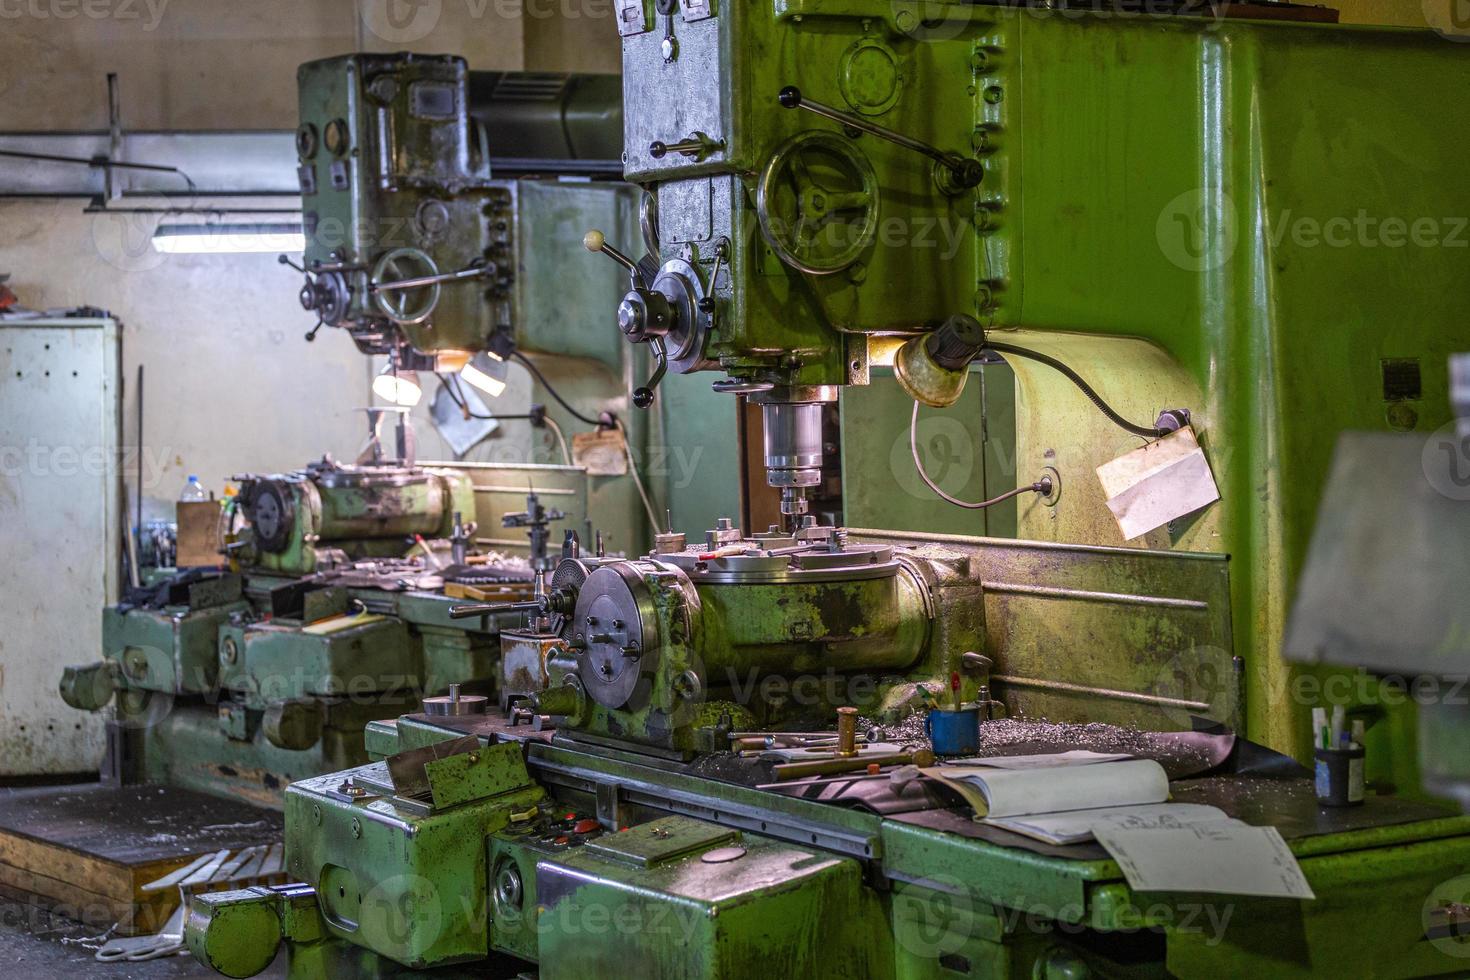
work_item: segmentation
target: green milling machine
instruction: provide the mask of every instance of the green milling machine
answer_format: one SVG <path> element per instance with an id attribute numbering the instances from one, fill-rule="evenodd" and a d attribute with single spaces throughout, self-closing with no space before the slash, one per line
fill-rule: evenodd
<path id="1" fill-rule="evenodd" d="M 324 457 L 293 473 L 237 475 L 238 493 L 220 513 L 221 574 L 186 572 L 104 611 L 103 661 L 66 670 L 60 692 L 69 705 L 86 711 L 112 709 L 103 779 L 180 786 L 279 809 L 289 781 L 367 762 L 362 735 L 367 722 L 419 709 L 424 696 L 491 696 L 499 660 L 498 619 L 453 620 L 441 563 L 459 570 L 455 583 L 530 598 L 551 537 L 597 530 L 628 547 L 645 536 L 646 521 L 626 479 L 598 479 L 579 466 L 531 462 L 419 464 L 403 408 L 367 409 L 367 448 L 353 464 Z M 617 77 L 471 72 L 459 57 L 353 55 L 309 63 L 300 69 L 301 124 L 296 139 L 307 241 L 301 305 L 319 318 L 307 341 L 324 325 L 348 330 L 364 355 L 388 355 L 388 377 L 405 380 L 418 371 L 457 374 L 475 353 L 489 372 L 509 357 L 555 350 L 541 370 L 575 374 L 565 389 L 577 404 L 618 404 L 631 366 L 621 343 L 591 328 L 623 290 L 615 272 L 564 281 L 560 271 L 584 253 L 562 233 L 592 220 L 636 230 L 637 190 L 619 180 L 620 93 Z M 580 426 L 562 407 L 534 405 L 529 416 L 502 425 Z M 487 552 L 506 558 L 492 566 L 476 564 Z"/>
<path id="2" fill-rule="evenodd" d="M 186 927 L 193 954 L 229 977 L 254 976 L 283 950 L 291 977 L 524 975 L 579 980 L 615 968 L 648 977 L 996 977 L 1439 976 L 1465 972 L 1466 903 L 1440 888 L 1470 871 L 1470 819 L 1414 795 L 1413 711 L 1383 710 L 1367 733 L 1372 780 L 1401 787 L 1344 812 L 1318 808 L 1308 778 L 1227 774 L 1173 782 L 1173 796 L 1280 829 L 1317 896 L 1309 901 L 1134 891 L 1106 851 L 1040 848 L 990 834 L 960 806 L 893 807 L 904 788 L 880 772 L 875 796 L 789 792 L 726 749 L 740 740 L 847 724 L 853 707 L 880 726 L 896 726 L 954 680 L 965 702 L 995 698 L 1013 715 L 1172 732 L 1207 718 L 1298 759 L 1309 756 L 1309 712 L 1280 648 L 1337 434 L 1347 429 L 1430 433 L 1451 422 L 1447 359 L 1467 345 L 1470 294 L 1445 290 L 1466 268 L 1457 249 L 1307 241 L 1291 221 L 1470 214 L 1470 190 L 1458 177 L 1470 140 L 1470 109 L 1451 96 L 1470 84 L 1470 50 L 1429 33 L 1342 27 L 1321 7 L 1237 3 L 1218 16 L 1045 5 L 861 0 L 617 0 L 623 57 L 625 178 L 646 188 L 645 260 L 607 228 L 587 235 L 587 274 L 615 263 L 629 276 L 616 324 L 659 365 L 634 402 L 655 403 L 663 374 L 707 372 L 718 395 L 762 406 L 766 482 L 781 495 L 782 525 L 749 531 L 724 520 L 695 539 L 666 528 L 644 558 L 612 559 L 566 550 L 545 591 L 525 606 L 465 603 L 451 613 L 472 620 L 525 612 L 520 628 L 500 630 L 502 679 L 524 683 L 541 725 L 518 725 L 497 712 L 406 716 L 366 728 L 370 764 L 294 783 L 286 792 L 287 869 L 296 884 L 196 897 Z M 973 362 L 1004 356 L 1016 374 L 1018 540 L 819 526 L 806 513 L 820 474 L 823 407 L 889 364 L 916 405 L 952 405 Z M 1093 470 L 1187 424 L 1207 453 L 1220 501 L 1124 544 Z"/>

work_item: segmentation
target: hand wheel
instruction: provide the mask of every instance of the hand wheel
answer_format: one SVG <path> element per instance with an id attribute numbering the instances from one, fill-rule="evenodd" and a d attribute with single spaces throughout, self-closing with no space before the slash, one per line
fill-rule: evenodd
<path id="1" fill-rule="evenodd" d="M 423 285 L 386 288 L 375 285 L 381 283 L 391 283 L 435 277 L 439 275 L 439 270 L 431 257 L 420 249 L 402 246 L 385 253 L 374 266 L 371 281 L 374 285 L 373 296 L 379 310 L 392 321 L 401 325 L 412 325 L 421 323 L 428 319 L 436 307 L 440 296 L 440 282 L 435 282 Z"/>
<path id="2" fill-rule="evenodd" d="M 786 265 L 814 275 L 830 275 L 851 266 L 876 238 L 879 215 L 879 188 L 873 166 L 851 140 L 834 132 L 811 130 L 793 136 L 779 147 L 763 169 L 757 188 L 756 208 L 763 239 Z"/>

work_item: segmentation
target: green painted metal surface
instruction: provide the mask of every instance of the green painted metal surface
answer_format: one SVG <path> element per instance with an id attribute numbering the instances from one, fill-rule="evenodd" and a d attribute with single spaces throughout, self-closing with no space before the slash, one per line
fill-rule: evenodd
<path id="1" fill-rule="evenodd" d="M 658 389 L 657 426 L 650 438 L 651 444 L 659 447 L 662 490 L 660 498 L 671 513 L 673 530 L 713 528 L 720 517 L 734 518 L 741 514 L 741 461 L 737 435 L 738 404 L 734 398 L 711 391 L 709 375 L 667 376 Z"/>
<path id="2" fill-rule="evenodd" d="M 289 873 L 315 887 L 327 934 L 367 948 L 408 967 L 423 968 L 487 955 L 488 949 L 488 882 L 485 837 L 508 825 L 513 814 L 536 808 L 545 792 L 531 782 L 523 769 L 495 764 L 496 755 L 486 755 L 488 770 L 472 769 L 476 801 L 412 814 L 395 809 L 385 798 L 371 794 L 354 798 L 339 791 L 347 778 L 364 777 L 376 784 L 387 783 L 387 770 L 382 764 L 298 782 L 288 790 L 286 852 Z"/>
<path id="3" fill-rule="evenodd" d="M 890 941 L 876 896 L 864 887 L 858 863 L 755 837 L 742 839 L 739 857 L 715 863 L 703 863 L 720 838 L 710 839 L 693 820 L 657 820 L 614 838 L 604 847 L 595 842 L 537 866 L 537 894 L 540 932 L 540 975 L 548 980 L 578 980 L 602 972 L 608 963 L 637 964 L 637 971 L 649 976 L 755 980 L 775 976 L 884 978 L 894 976 Z M 639 833 L 658 847 L 637 847 L 621 838 Z"/>
<path id="4" fill-rule="evenodd" d="M 409 692 L 421 688 L 421 670 L 416 646 L 410 642 L 408 627 L 402 621 L 368 613 L 344 620 L 348 625 L 330 632 L 314 632 L 321 628 L 261 622 L 244 627 L 228 626 L 221 630 L 221 687 L 252 708 L 260 711 L 271 702 L 308 696 L 355 697 L 386 691 Z"/>
<path id="5" fill-rule="evenodd" d="M 266 617 L 272 592 L 292 584 L 292 579 L 250 574 L 246 599 L 241 599 L 241 578 L 227 575 L 228 588 L 191 586 L 190 594 L 199 605 L 104 611 L 105 660 L 83 668 L 69 668 L 61 684 L 74 708 L 94 711 L 115 703 L 127 778 L 176 785 L 280 808 L 285 785 L 294 780 L 368 762 L 363 729 L 370 723 L 419 709 L 423 694 L 442 692 L 452 683 L 492 692 L 498 653 L 493 617 L 489 633 L 479 633 L 479 621 L 451 620 L 447 610 L 456 600 L 429 593 L 388 593 L 370 589 L 317 589 L 302 598 L 301 619 Z M 353 602 L 367 603 L 382 611 L 342 616 Z"/>
<path id="6" fill-rule="evenodd" d="M 1130 546 L 1229 553 L 1237 651 L 1245 661 L 1247 734 L 1281 749 L 1304 753 L 1308 713 L 1290 708 L 1291 672 L 1280 657 L 1279 640 L 1336 433 L 1344 428 L 1433 430 L 1448 420 L 1445 357 L 1462 346 L 1470 298 L 1420 284 L 1453 281 L 1463 272 L 1463 228 L 1444 216 L 1470 213 L 1459 165 L 1468 145 L 1458 106 L 1423 112 L 1470 77 L 1468 52 L 1434 34 L 1200 17 L 1127 17 L 868 0 L 782 0 L 774 6 L 723 4 L 715 17 L 678 23 L 679 58 L 666 63 L 655 26 L 623 38 L 629 179 L 657 186 L 667 254 L 692 249 L 707 272 L 717 239 L 730 237 L 729 291 L 717 289 L 721 322 L 707 351 L 729 373 L 781 383 L 863 383 L 893 349 L 874 334 L 923 332 L 953 313 L 977 314 L 999 339 L 1051 353 L 1076 369 L 1124 414 L 1147 424 L 1161 408 L 1190 408 L 1223 500 Z M 864 135 L 842 151 L 871 165 L 881 228 L 853 263 L 831 275 L 803 275 L 773 257 L 755 215 L 758 176 L 782 144 L 804 132 L 839 133 L 835 124 L 776 102 L 784 84 L 932 145 L 984 161 L 985 179 L 975 191 L 946 192 L 929 161 L 910 150 Z M 1056 467 L 1064 490 L 1056 508 L 1028 498 L 1018 514 L 1019 537 L 1074 543 L 1122 544 L 1092 470 L 1140 442 L 1108 422 L 1051 368 L 1010 357 L 1017 379 L 1017 480 Z M 648 147 L 694 128 L 724 143 L 705 154 L 653 156 Z M 879 101 L 851 66 L 858 57 L 890 62 Z M 1385 385 L 1388 362 L 1419 365 L 1419 386 Z"/>
<path id="7" fill-rule="evenodd" d="M 445 539 L 453 533 L 454 514 L 475 515 L 476 499 L 470 476 L 457 469 L 396 467 L 342 467 L 326 462 L 286 474 L 243 477 L 239 494 L 247 517 L 256 525 L 244 533 L 243 546 L 234 556 L 245 566 L 285 576 L 305 575 L 332 565 L 337 558 L 402 557 L 412 548 L 412 535 Z M 268 504 L 273 517 L 264 524 L 260 515 Z"/>
<path id="8" fill-rule="evenodd" d="M 850 526 L 996 537 L 1015 537 L 1017 504 L 1014 500 L 983 510 L 965 510 L 947 505 L 924 486 L 912 462 L 909 429 L 912 400 L 894 383 L 891 368 L 872 368 L 870 385 L 843 388 L 841 400 L 844 523 Z M 959 401 L 944 413 L 922 411 L 916 440 L 929 477 L 948 493 L 965 501 L 985 501 L 1016 487 L 1015 450 L 1015 379 L 1010 367 L 1003 363 L 975 365 Z"/>
<path id="9" fill-rule="evenodd" d="M 188 912 L 190 927 L 187 931 L 189 950 L 196 960 L 227 976 L 240 978 L 254 976 L 271 963 L 282 937 L 281 921 L 268 892 L 264 887 L 197 896 L 191 903 Z"/>
<path id="10" fill-rule="evenodd" d="M 356 911 L 349 886 L 427 879 L 437 887 L 391 895 L 468 946 L 487 936 L 487 947 L 536 963 L 540 975 L 581 977 L 611 961 L 651 976 L 763 977 L 777 970 L 812 976 L 941 977 L 1138 976 L 1216 977 L 1250 971 L 1276 976 L 1424 976 L 1454 973 L 1460 960 L 1453 937 L 1426 936 L 1426 908 L 1439 885 L 1470 861 L 1470 817 L 1425 820 L 1295 839 L 1290 843 L 1318 897 L 1312 902 L 1133 892 L 1111 860 L 1046 856 L 832 805 L 784 797 L 600 753 L 529 743 L 529 775 L 557 787 L 558 800 L 534 799 L 551 815 L 586 807 L 598 784 L 616 788 L 629 829 L 568 848 L 506 813 L 524 804 L 524 768 L 499 784 L 505 793 L 424 815 L 391 806 L 384 798 L 344 799 L 346 781 L 382 783 L 381 766 L 310 780 L 292 789 L 288 817 L 291 872 L 311 885 L 322 913 L 320 934 L 306 925 L 289 945 L 293 977 L 344 976 L 356 968 L 396 976 L 413 945 L 394 945 L 400 922 L 363 915 L 356 930 L 339 924 Z M 425 719 L 404 719 L 401 746 L 458 734 Z M 446 890 L 462 897 L 462 910 L 451 923 L 423 901 Z M 484 850 L 465 877 L 463 843 L 450 843 L 450 826 Z M 713 849 L 743 847 L 745 855 L 728 861 L 703 860 Z M 273 899 L 285 923 L 289 904 L 284 895 Z M 496 746 L 520 759 L 519 745 Z"/>
<path id="11" fill-rule="evenodd" d="M 184 605 L 155 610 L 136 609 L 124 612 L 113 606 L 103 610 L 103 657 L 119 666 L 121 683 L 134 688 L 170 694 L 199 694 L 216 690 L 218 683 L 218 629 L 232 615 L 249 607 L 240 598 L 237 578 L 233 601 L 195 606 Z"/>

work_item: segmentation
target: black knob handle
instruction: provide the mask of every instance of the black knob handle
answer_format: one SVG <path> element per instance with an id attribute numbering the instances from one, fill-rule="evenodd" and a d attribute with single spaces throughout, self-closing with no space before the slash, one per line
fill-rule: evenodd
<path id="1" fill-rule="evenodd" d="M 653 390 L 648 387 L 639 387 L 633 393 L 632 398 L 634 406 L 640 409 L 647 409 L 653 404 L 655 397 Z"/>
<path id="2" fill-rule="evenodd" d="M 662 159 L 668 154 L 668 145 L 660 141 L 655 141 L 650 145 L 649 154 L 653 159 Z"/>
<path id="3" fill-rule="evenodd" d="M 799 88 L 795 86 L 787 86 L 782 89 L 778 95 L 778 101 L 784 108 L 791 109 L 800 107 L 802 103 L 802 94 Z"/>

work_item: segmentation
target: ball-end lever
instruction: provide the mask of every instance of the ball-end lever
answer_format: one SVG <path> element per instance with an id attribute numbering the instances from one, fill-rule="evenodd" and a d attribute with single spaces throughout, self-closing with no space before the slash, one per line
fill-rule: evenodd
<path id="1" fill-rule="evenodd" d="M 625 268 L 636 281 L 641 281 L 642 275 L 636 263 L 624 253 L 606 241 L 604 233 L 596 229 L 592 229 L 587 232 L 583 240 L 584 247 L 590 252 L 604 254 Z"/>

